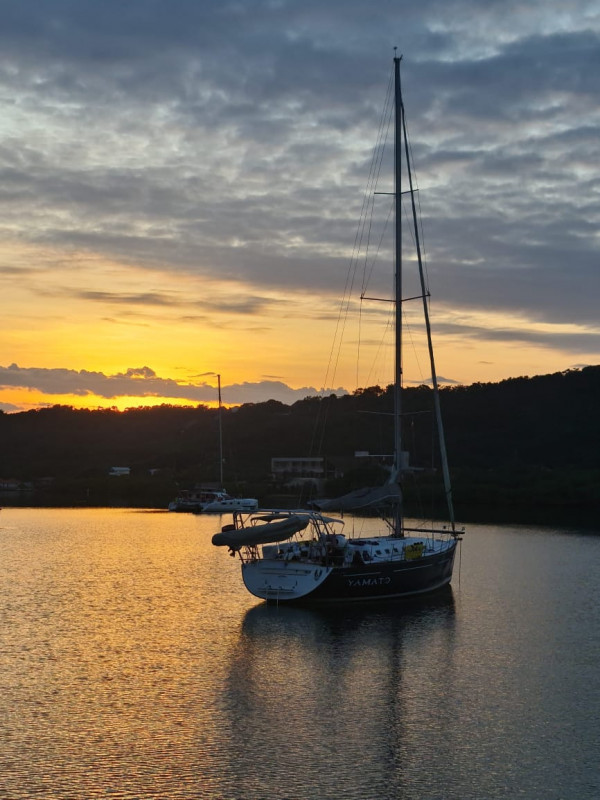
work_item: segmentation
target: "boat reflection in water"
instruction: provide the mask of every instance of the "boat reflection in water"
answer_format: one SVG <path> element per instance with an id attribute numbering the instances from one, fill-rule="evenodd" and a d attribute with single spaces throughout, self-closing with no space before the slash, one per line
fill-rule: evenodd
<path id="1" fill-rule="evenodd" d="M 295 607 L 259 605 L 248 611 L 242 622 L 239 639 L 231 655 L 230 670 L 225 683 L 222 752 L 231 754 L 230 772 L 244 778 L 236 788 L 237 795 L 247 798 L 300 798 L 313 796 L 315 786 L 319 786 L 319 798 L 401 797 L 405 780 L 414 781 L 413 770 L 422 771 L 423 749 L 432 733 L 438 738 L 441 731 L 431 729 L 449 712 L 440 708 L 449 701 L 443 671 L 451 670 L 455 625 L 454 598 L 450 587 L 435 596 L 409 604 L 405 601 L 383 607 L 308 609 Z M 444 754 L 437 745 L 438 768 L 444 764 Z M 447 759 L 452 759 L 451 745 L 448 741 Z"/>

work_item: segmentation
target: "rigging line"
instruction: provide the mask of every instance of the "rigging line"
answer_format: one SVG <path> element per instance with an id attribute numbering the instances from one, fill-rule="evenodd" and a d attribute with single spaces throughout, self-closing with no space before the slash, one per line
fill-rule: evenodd
<path id="1" fill-rule="evenodd" d="M 379 183 L 386 148 L 386 144 L 389 139 L 389 131 L 392 120 L 392 116 L 391 112 L 393 108 L 391 90 L 392 84 L 390 78 L 390 83 L 388 87 L 388 94 L 384 105 L 376 150 L 378 154 L 376 165 L 376 171 L 371 182 L 372 192 L 370 196 L 369 205 L 370 212 L 369 219 L 369 224 L 367 232 L 367 241 L 365 251 L 362 290 L 363 295 L 369 280 L 365 278 L 367 273 L 370 245 L 376 195 L 376 190 Z M 378 253 L 381 242 L 381 236 L 376 254 Z M 367 274 L 372 274 L 372 266 L 371 271 Z"/>
<path id="2" fill-rule="evenodd" d="M 373 189 L 370 196 L 369 207 L 370 211 L 364 255 L 363 273 L 361 290 L 356 370 L 356 386 L 359 387 L 359 379 L 360 359 L 362 340 L 362 305 L 365 293 L 372 277 L 375 265 L 381 251 L 382 245 L 393 209 L 393 203 L 390 203 L 390 207 L 378 241 L 374 255 L 370 257 L 370 248 L 377 188 L 380 179 L 387 143 L 389 139 L 389 132 L 392 121 L 393 104 L 393 89 L 394 83 L 393 72 L 390 72 L 390 76 L 380 123 L 377 142 L 374 153 L 378 155 L 373 160 L 373 177 L 369 187 Z M 367 377 L 367 385 L 375 365 L 372 365 Z M 381 341 L 375 359 L 377 359 L 382 345 Z"/>
<path id="3" fill-rule="evenodd" d="M 390 78 L 383 110 L 379 123 L 376 146 L 373 151 L 367 184 L 364 194 L 351 258 L 336 328 L 328 365 L 326 383 L 329 382 L 329 376 L 333 363 L 337 367 L 343 331 L 340 332 L 341 321 L 348 312 L 357 271 L 359 255 L 361 251 L 364 235 L 369 206 L 371 202 L 371 187 L 376 184 L 377 176 L 381 168 L 381 142 L 384 136 L 385 120 L 390 101 L 392 78 Z"/>
<path id="4" fill-rule="evenodd" d="M 362 300 L 368 289 L 374 270 L 376 261 L 378 260 L 382 247 L 383 241 L 386 235 L 389 223 L 393 213 L 394 207 L 393 199 L 392 201 L 391 199 L 387 216 L 385 220 L 375 253 L 371 260 L 370 268 L 367 275 L 366 270 L 366 263 L 365 266 L 365 276 L 363 280 L 361 295 Z"/>
<path id="5" fill-rule="evenodd" d="M 363 206 L 364 218 L 360 221 L 361 233 L 358 241 L 357 256 L 358 259 L 360 252 L 364 252 L 364 259 L 362 289 L 361 294 L 364 294 L 365 277 L 369 255 L 371 232 L 373 223 L 376 188 L 378 184 L 381 172 L 390 122 L 391 117 L 390 110 L 392 103 L 392 93 L 393 79 L 391 74 L 379 123 L 377 138 L 373 153 Z M 366 244 L 363 249 L 363 240 L 366 232 Z"/>
<path id="6" fill-rule="evenodd" d="M 421 213 L 420 196 L 418 186 L 418 182 L 414 176 L 414 162 L 408 129 L 405 133 L 408 146 L 411 164 L 411 172 L 413 175 L 414 194 L 419 208 L 418 221 L 419 225 L 422 262 L 426 272 L 423 241 L 424 235 L 424 231 Z M 427 383 L 421 361 L 418 354 L 412 327 L 409 321 L 406 313 L 403 308 L 403 328 L 407 330 L 414 359 L 421 383 Z M 412 214 L 408 207 L 408 199 L 404 197 L 402 202 L 403 213 L 407 223 L 405 227 L 411 237 L 412 242 L 416 247 L 415 231 L 414 233 Z M 427 272 L 425 285 L 428 292 L 428 287 Z M 410 192 L 404 194 L 408 196 Z"/>
<path id="7" fill-rule="evenodd" d="M 391 203 L 388 212 L 375 254 L 371 260 L 369 272 L 367 278 L 363 277 L 362 289 L 360 299 L 359 338 L 359 347 L 357 352 L 356 383 L 357 387 L 359 386 L 360 352 L 360 344 L 362 333 L 362 311 L 363 303 L 366 298 L 365 295 L 372 277 L 375 266 L 380 254 L 383 242 L 393 210 L 393 203 Z M 388 317 L 384 331 L 374 359 L 366 379 L 368 385 L 370 377 L 374 370 L 385 336 L 390 324 Z"/>
<path id="8" fill-rule="evenodd" d="M 367 188 L 364 193 L 359 223 L 342 298 L 340 303 L 334 336 L 329 356 L 324 383 L 324 389 L 328 383 L 334 383 L 340 356 L 343 338 L 351 302 L 351 298 L 358 266 L 358 254 L 364 233 L 366 214 L 370 194 L 369 188 L 380 172 L 383 155 L 381 145 L 377 146 L 372 156 Z M 377 139 L 379 144 L 384 137 L 385 120 L 389 113 L 388 109 L 392 95 L 393 73 L 389 79 L 383 111 L 380 120 Z M 316 438 L 321 416 L 319 408 L 315 422 L 310 448 L 310 452 L 314 452 Z M 321 437 L 318 447 L 320 452 L 323 441 L 327 409 L 325 408 Z"/>
<path id="9" fill-rule="evenodd" d="M 365 382 L 365 386 L 369 386 L 371 380 L 371 376 L 373 375 L 385 342 L 394 319 L 394 315 L 393 310 L 390 310 L 382 334 L 374 357 Z M 382 366 L 382 372 L 385 373 L 386 369 L 385 362 Z"/>
<path id="10" fill-rule="evenodd" d="M 359 315 L 358 332 L 357 351 L 357 355 L 355 371 L 355 384 L 358 389 L 359 383 L 359 376 L 360 356 L 362 340 L 362 307 L 363 309 L 362 298 L 359 305 Z"/>
<path id="11" fill-rule="evenodd" d="M 418 372 L 422 383 L 426 383 L 426 379 L 424 377 L 423 369 L 419 357 L 413 333 L 413 329 L 405 310 L 403 308 L 403 329 L 407 332 L 416 366 Z"/>
<path id="12" fill-rule="evenodd" d="M 332 367 L 332 361 L 337 366 L 341 344 L 342 335 L 339 330 L 340 320 L 349 308 L 358 265 L 359 257 L 362 247 L 369 207 L 371 200 L 371 186 L 376 185 L 377 177 L 381 169 L 381 162 L 382 156 L 380 143 L 383 137 L 385 114 L 385 107 L 390 104 L 387 98 L 379 125 L 376 147 L 373 152 L 367 184 L 363 197 L 362 205 L 345 287 L 333 343 L 327 371 L 327 377 Z M 336 348 L 336 344 L 339 334 L 339 342 L 337 346 L 337 358 L 333 359 Z"/>
<path id="13" fill-rule="evenodd" d="M 422 262 L 425 275 L 425 287 L 429 298 L 430 296 L 429 280 L 428 278 L 427 249 L 425 241 L 425 230 L 422 215 L 422 211 L 420 201 L 420 193 L 417 192 L 417 198 L 418 214 L 422 255 Z"/>
<path id="14" fill-rule="evenodd" d="M 381 245 L 382 237 L 385 232 L 385 228 L 379 239 L 378 246 L 376 250 L 375 255 L 371 260 L 371 270 L 368 269 L 371 240 L 371 236 L 373 227 L 373 223 L 375 200 L 376 191 L 373 191 L 371 196 L 369 221 L 367 229 L 366 245 L 364 251 L 364 256 L 363 277 L 361 291 L 364 295 L 370 277 L 372 273 L 374 261 L 376 260 Z M 383 161 L 383 150 L 379 163 L 379 170 L 375 181 L 373 185 L 374 189 L 377 187 Z"/>
<path id="15" fill-rule="evenodd" d="M 376 187 L 381 170 L 381 164 L 385 148 L 385 142 L 388 137 L 387 130 L 389 126 L 389 121 L 392 93 L 391 89 L 392 85 L 392 77 L 390 76 L 383 107 L 378 126 L 377 134 L 370 165 L 370 169 L 365 194 L 365 199 L 368 205 L 372 205 L 372 201 L 371 187 Z"/>
<path id="16" fill-rule="evenodd" d="M 360 237 L 360 226 L 355 238 L 353 250 L 346 277 L 346 281 L 341 301 L 339 306 L 338 315 L 327 367 L 324 386 L 329 382 L 333 382 L 337 367 L 345 325 L 349 310 L 358 266 L 357 249 L 358 241 Z M 363 198 L 363 209 L 361 209 L 361 219 L 364 213 L 365 200 Z"/>
<path id="17" fill-rule="evenodd" d="M 418 237 L 418 228 L 413 186 L 406 133 L 406 121 L 403 113 L 402 119 L 408 175 L 413 216 L 415 223 L 415 237 L 417 245 L 417 254 L 423 301 L 423 308 L 427 337 L 432 383 L 434 392 L 433 397 L 439 435 L 439 443 L 443 477 L 449 517 L 453 535 L 456 537 L 456 533 L 452 493 L 441 411 L 438 382 L 435 364 L 429 317 L 429 310 L 428 297 L 426 293 L 425 278 L 420 245 Z"/>
<path id="18" fill-rule="evenodd" d="M 426 383 L 426 379 L 424 373 L 421 361 L 419 357 L 412 324 L 409 319 L 404 304 L 402 309 L 403 319 L 403 328 L 407 333 L 410 343 L 413 356 L 416 366 L 416 370 L 420 376 L 421 383 Z M 412 239 L 413 243 L 416 246 L 414 231 L 412 227 L 412 216 L 407 208 L 407 204 L 403 198 L 402 208 L 407 223 L 405 227 L 408 231 Z"/>
<path id="19" fill-rule="evenodd" d="M 410 169 L 413 179 L 413 183 L 415 187 L 416 201 L 418 208 L 418 216 L 417 214 L 421 252 L 421 257 L 422 263 L 425 273 L 425 286 L 429 295 L 429 283 L 428 276 L 425 237 L 425 231 L 420 200 L 420 193 L 418 185 L 418 180 L 413 153 L 413 149 L 407 126 L 405 133 L 408 155 L 410 159 Z M 414 242 L 414 237 L 411 226 L 409 227 Z"/>

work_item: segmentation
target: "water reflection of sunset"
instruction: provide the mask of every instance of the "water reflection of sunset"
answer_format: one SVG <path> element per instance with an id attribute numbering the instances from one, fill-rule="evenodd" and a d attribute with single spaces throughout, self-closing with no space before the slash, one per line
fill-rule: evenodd
<path id="1" fill-rule="evenodd" d="M 254 604 L 241 582 L 239 563 L 211 545 L 211 535 L 223 525 L 221 517 L 118 509 L 2 509 L 0 517 L 3 551 L 0 590 L 2 692 L 0 702 L 6 732 L 0 792 L 16 800 L 49 795 L 58 800 L 106 795 L 111 790 L 125 800 L 141 797 L 187 798 L 200 797 L 289 800 L 382 798 L 416 800 L 424 797 L 499 798 L 521 794 L 528 800 L 553 793 L 582 796 L 595 779 L 598 721 L 587 701 L 599 682 L 594 653 L 600 616 L 586 600 L 597 588 L 598 539 L 572 530 L 470 525 L 452 589 L 438 600 L 379 607 L 309 610 Z"/>

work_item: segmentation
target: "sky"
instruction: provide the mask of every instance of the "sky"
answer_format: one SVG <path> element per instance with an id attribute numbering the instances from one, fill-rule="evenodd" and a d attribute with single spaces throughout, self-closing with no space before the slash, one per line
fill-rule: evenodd
<path id="1" fill-rule="evenodd" d="M 276 399 L 289 404 L 305 396 L 391 382 L 389 346 L 381 344 L 390 320 L 386 304 L 362 306 L 363 332 L 350 335 L 347 349 L 336 346 L 358 221 L 396 46 L 402 57 L 402 82 L 422 215 L 438 373 L 444 382 L 466 384 L 560 371 L 600 363 L 600 7 L 595 0 L 233 0 L 0 0 L 0 408 L 9 413 L 61 403 L 83 408 L 215 403 L 218 373 L 227 405 Z M 423 383 L 428 370 L 417 345 L 405 364 L 405 382 Z M 359 354 L 373 357 L 371 367 L 356 367 Z"/>

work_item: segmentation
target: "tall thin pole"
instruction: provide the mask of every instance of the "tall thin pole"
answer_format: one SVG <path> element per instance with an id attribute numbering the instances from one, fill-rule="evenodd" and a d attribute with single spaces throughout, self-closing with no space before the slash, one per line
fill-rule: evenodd
<path id="1" fill-rule="evenodd" d="M 402 238 L 401 215 L 402 181 L 401 171 L 402 151 L 402 113 L 403 109 L 400 78 L 400 65 L 401 57 L 394 56 L 395 134 L 394 142 L 395 182 L 395 282 L 395 369 L 394 392 L 394 432 L 395 436 L 394 447 L 394 467 L 392 479 L 399 482 L 401 477 L 402 441 L 401 420 L 402 410 L 401 399 L 403 366 L 402 365 Z M 403 505 L 401 501 L 397 507 L 395 526 L 395 534 L 401 537 L 403 524 Z"/>
<path id="2" fill-rule="evenodd" d="M 222 429 L 222 411 L 221 388 L 221 377 L 219 373 L 217 376 L 218 380 L 218 411 L 219 433 L 219 455 L 220 477 L 220 489 L 223 489 L 223 452 Z"/>

